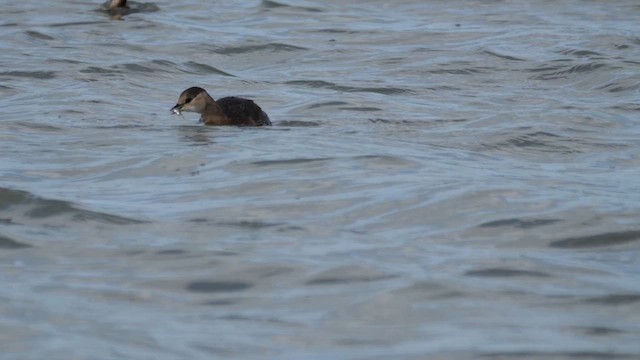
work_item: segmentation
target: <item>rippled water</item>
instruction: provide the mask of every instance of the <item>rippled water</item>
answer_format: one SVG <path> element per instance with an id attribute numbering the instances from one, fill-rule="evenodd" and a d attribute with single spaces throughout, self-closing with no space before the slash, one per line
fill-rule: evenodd
<path id="1" fill-rule="evenodd" d="M 640 37 L 638 30 L 640 7 L 636 1 L 363 1 L 196 1 L 133 3 L 131 13 L 113 18 L 91 1 L 29 1 L 3 3 L 0 19 L 0 285 L 0 346 L 3 359 L 261 359 L 637 359 L 640 355 Z M 238 95 L 255 99 L 275 122 L 271 128 L 217 128 L 198 125 L 196 115 L 172 116 L 169 112 L 182 89 L 202 85 L 215 97 Z"/>

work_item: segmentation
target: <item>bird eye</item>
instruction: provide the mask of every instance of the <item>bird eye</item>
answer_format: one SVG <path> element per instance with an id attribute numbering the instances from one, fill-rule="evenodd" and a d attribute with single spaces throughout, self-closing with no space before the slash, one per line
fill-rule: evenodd
<path id="1" fill-rule="evenodd" d="M 190 103 L 192 100 L 192 98 L 186 98 L 185 103 Z"/>

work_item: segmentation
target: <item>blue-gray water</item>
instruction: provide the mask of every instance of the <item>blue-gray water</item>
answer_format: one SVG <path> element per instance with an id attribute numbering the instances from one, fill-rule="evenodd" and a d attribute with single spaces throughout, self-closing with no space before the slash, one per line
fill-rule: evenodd
<path id="1" fill-rule="evenodd" d="M 116 20 L 99 10 L 99 1 L 4 1 L 0 13 L 0 359 L 640 359 L 640 6 L 637 1 L 203 1 L 133 3 L 134 12 Z M 173 116 L 168 112 L 182 90 L 194 85 L 206 88 L 215 97 L 238 95 L 254 99 L 274 120 L 271 128 L 214 128 L 197 124 L 197 115 Z"/>

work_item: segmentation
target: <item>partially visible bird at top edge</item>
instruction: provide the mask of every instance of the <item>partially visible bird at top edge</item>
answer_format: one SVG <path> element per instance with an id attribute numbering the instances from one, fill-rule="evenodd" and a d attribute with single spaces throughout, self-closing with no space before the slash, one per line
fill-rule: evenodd
<path id="1" fill-rule="evenodd" d="M 102 5 L 101 10 L 102 10 L 109 14 L 112 20 L 122 20 L 124 16 L 134 13 L 147 12 L 154 12 L 159 10 L 158 6 L 152 3 L 142 3 L 130 2 L 128 5 L 127 0 L 108 0 Z"/>

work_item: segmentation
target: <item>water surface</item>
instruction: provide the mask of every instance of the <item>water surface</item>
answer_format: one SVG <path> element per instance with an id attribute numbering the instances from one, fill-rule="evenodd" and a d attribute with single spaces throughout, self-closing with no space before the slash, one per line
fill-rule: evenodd
<path id="1" fill-rule="evenodd" d="M 634 359 L 640 357 L 640 156 L 640 40 L 637 23 L 640 8 L 635 1 L 506 2 L 502 1 L 300 1 L 186 2 L 131 3 L 134 11 L 114 19 L 89 1 L 23 1 L 4 4 L 0 21 L 0 260 L 0 344 L 3 359 L 78 358 L 231 359 Z M 255 99 L 275 122 L 271 128 L 203 127 L 193 113 L 180 117 L 168 113 L 181 91 L 190 86 L 203 86 L 215 97 L 237 95 Z"/>

